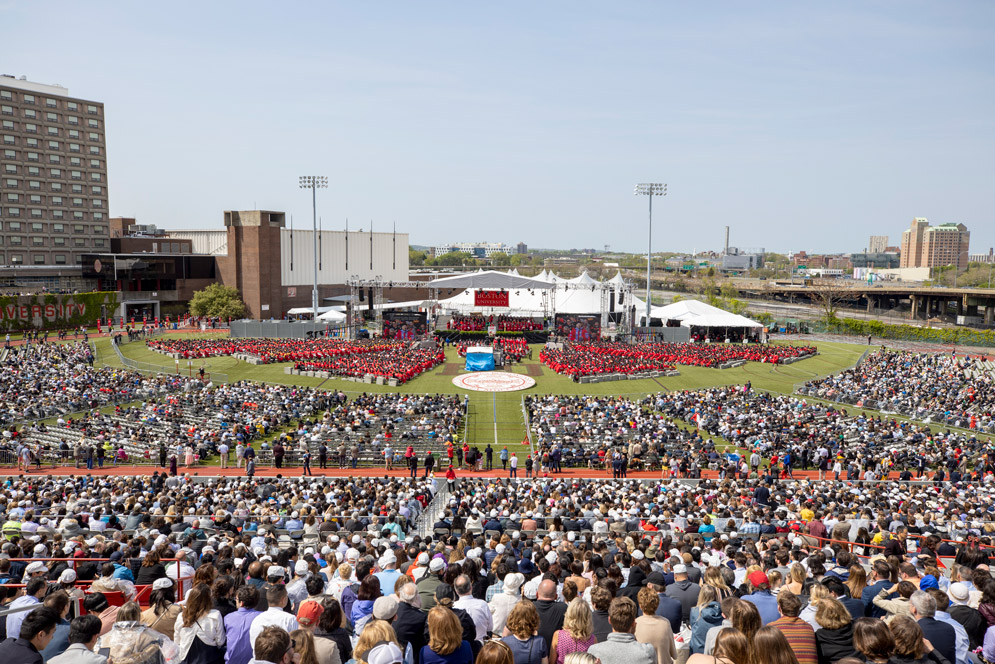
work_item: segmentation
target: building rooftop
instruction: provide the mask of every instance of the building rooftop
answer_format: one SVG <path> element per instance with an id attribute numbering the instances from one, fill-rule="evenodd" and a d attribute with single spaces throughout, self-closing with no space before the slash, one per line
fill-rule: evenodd
<path id="1" fill-rule="evenodd" d="M 23 76 L 19 78 L 9 74 L 0 74 L 0 86 L 10 87 L 36 93 L 54 95 L 65 97 L 70 97 L 68 88 L 58 84 L 45 84 L 29 81 Z"/>

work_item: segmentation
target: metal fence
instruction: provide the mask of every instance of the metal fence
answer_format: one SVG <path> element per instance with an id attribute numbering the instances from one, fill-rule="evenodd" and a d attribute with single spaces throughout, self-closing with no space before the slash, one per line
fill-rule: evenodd
<path id="1" fill-rule="evenodd" d="M 263 338 L 304 339 L 315 336 L 322 336 L 334 338 L 348 338 L 348 329 L 343 326 L 339 326 L 328 323 L 317 323 L 310 321 L 264 321 L 240 320 L 230 323 L 230 336 L 242 338 Z"/>

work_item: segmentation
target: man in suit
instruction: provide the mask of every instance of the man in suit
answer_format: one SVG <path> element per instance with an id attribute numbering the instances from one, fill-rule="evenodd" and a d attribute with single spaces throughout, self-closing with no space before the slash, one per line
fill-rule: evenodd
<path id="1" fill-rule="evenodd" d="M 956 651 L 956 634 L 954 628 L 950 625 L 935 619 L 936 607 L 935 599 L 928 593 L 918 589 L 910 598 L 909 603 L 910 614 L 918 623 L 923 632 L 924 637 L 930 641 L 936 650 L 950 662 L 957 662 Z"/>
<path id="2" fill-rule="evenodd" d="M 838 578 L 832 577 L 825 577 L 822 582 L 829 592 L 843 604 L 854 619 L 865 616 L 865 606 L 861 600 L 850 597 L 848 589 Z"/>
<path id="3" fill-rule="evenodd" d="M 666 595 L 666 584 L 663 573 L 653 572 L 646 578 L 647 586 L 659 595 L 659 602 L 655 614 L 660 617 L 669 620 L 673 633 L 679 633 L 681 623 L 683 619 L 683 608 L 680 600 Z"/>
<path id="4" fill-rule="evenodd" d="M 865 587 L 862 593 L 861 598 L 865 608 L 864 616 L 869 617 L 873 617 L 882 618 L 886 615 L 886 611 L 874 605 L 872 600 L 883 590 L 889 588 L 893 585 L 890 580 L 891 572 L 891 568 L 889 564 L 883 560 L 879 560 L 874 563 L 872 575 L 873 582 Z"/>

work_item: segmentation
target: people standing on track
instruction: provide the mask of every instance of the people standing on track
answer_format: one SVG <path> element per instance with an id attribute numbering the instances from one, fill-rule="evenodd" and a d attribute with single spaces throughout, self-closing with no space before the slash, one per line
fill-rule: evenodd
<path id="1" fill-rule="evenodd" d="M 517 474 L 518 460 L 516 454 L 511 454 L 510 458 L 508 462 L 510 467 L 509 474 L 509 478 L 517 478 Z M 506 451 L 506 447 L 505 449 L 502 451 Z"/>

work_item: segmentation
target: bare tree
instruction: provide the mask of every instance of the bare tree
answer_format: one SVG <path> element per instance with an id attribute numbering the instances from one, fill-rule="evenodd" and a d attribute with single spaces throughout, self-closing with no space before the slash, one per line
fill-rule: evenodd
<path id="1" fill-rule="evenodd" d="M 821 279 L 811 287 L 813 301 L 819 304 L 827 322 L 835 320 L 838 309 L 844 302 L 853 300 L 856 295 L 849 283 L 841 279 Z"/>

